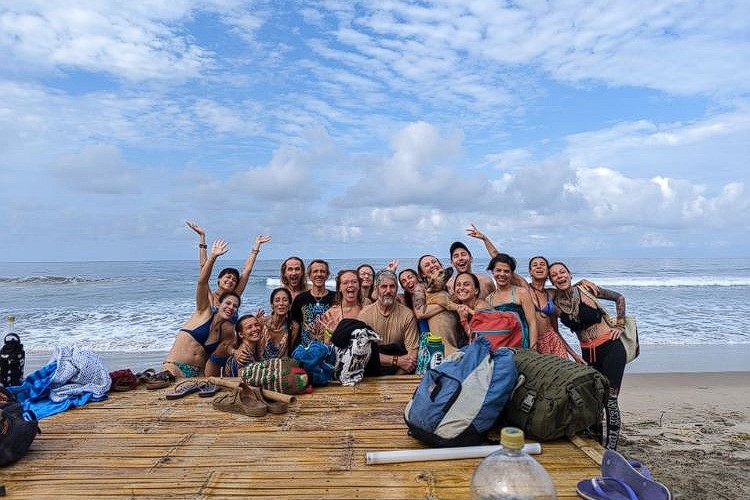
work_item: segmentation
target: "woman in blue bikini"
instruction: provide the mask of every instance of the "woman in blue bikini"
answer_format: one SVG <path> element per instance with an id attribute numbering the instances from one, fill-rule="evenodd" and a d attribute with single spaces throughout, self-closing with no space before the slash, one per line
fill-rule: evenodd
<path id="1" fill-rule="evenodd" d="M 240 297 L 233 292 L 223 293 L 219 299 L 217 308 L 212 307 L 209 297 L 209 279 L 216 259 L 228 251 L 228 244 L 222 240 L 217 240 L 212 247 L 211 253 L 207 258 L 206 263 L 201 267 L 196 289 L 196 309 L 188 320 L 179 331 L 163 365 L 164 369 L 170 372 L 177 377 L 195 377 L 203 374 L 206 362 L 222 341 L 227 341 L 233 338 L 234 330 L 231 318 L 236 314 L 240 304 Z"/>

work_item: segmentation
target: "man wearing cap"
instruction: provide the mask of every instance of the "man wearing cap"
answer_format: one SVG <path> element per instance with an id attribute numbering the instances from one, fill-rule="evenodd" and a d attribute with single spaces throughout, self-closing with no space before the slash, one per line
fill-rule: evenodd
<path id="1" fill-rule="evenodd" d="M 417 354 L 419 343 L 419 333 L 415 316 L 411 309 L 399 303 L 396 299 L 398 284 L 396 274 L 388 269 L 383 269 L 376 274 L 374 283 L 377 293 L 377 301 L 364 307 L 357 318 L 364 322 L 380 336 L 379 349 L 380 362 L 383 374 L 400 374 L 413 373 L 416 367 Z"/>
<path id="2" fill-rule="evenodd" d="M 456 241 L 450 247 L 450 253 L 451 263 L 457 272 L 453 276 L 447 283 L 448 290 L 453 294 L 453 288 L 455 277 L 461 272 L 468 272 L 473 273 L 472 268 L 473 257 L 471 253 L 463 242 Z M 493 291 L 495 290 L 495 284 L 491 278 L 484 274 L 475 274 L 479 280 L 480 286 L 479 298 L 483 299 Z"/>

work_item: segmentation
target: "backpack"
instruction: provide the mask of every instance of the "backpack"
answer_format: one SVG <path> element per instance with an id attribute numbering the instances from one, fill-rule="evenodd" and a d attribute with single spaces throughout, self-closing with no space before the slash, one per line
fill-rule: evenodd
<path id="1" fill-rule="evenodd" d="M 440 447 L 477 445 L 483 443 L 509 398 L 516 381 L 516 370 L 511 349 L 501 349 L 493 350 L 487 338 L 481 337 L 476 341 L 451 355 L 435 368 L 427 370 L 405 409 L 404 416 L 410 435 L 427 444 Z"/>
<path id="2" fill-rule="evenodd" d="M 373 346 L 381 339 L 368 325 L 358 319 L 345 318 L 340 321 L 332 335 L 331 339 L 336 355 L 334 374 L 335 379 L 340 381 L 342 385 L 354 385 L 362 381 L 366 374 L 380 374 L 379 360 L 372 360 L 373 354 Z M 378 369 L 374 370 L 377 363 Z"/>
<path id="3" fill-rule="evenodd" d="M 3 347 L 0 350 L 0 386 L 7 387 L 20 385 L 23 379 L 23 375 L 25 360 L 25 352 L 19 336 L 14 333 L 10 333 L 5 336 Z"/>
<path id="4" fill-rule="evenodd" d="M 521 428 L 527 436 L 542 441 L 553 440 L 565 436 L 571 436 L 601 422 L 604 408 L 609 395 L 609 384 L 607 378 L 590 366 L 582 365 L 553 355 L 541 354 L 531 350 L 517 349 L 514 358 L 518 374 L 518 383 L 503 413 L 504 424 Z"/>
<path id="5" fill-rule="evenodd" d="M 521 347 L 523 338 L 523 333 L 521 320 L 518 314 L 512 311 L 500 311 L 492 309 L 483 309 L 475 311 L 469 323 L 470 330 L 473 338 L 477 338 L 482 336 L 488 339 L 493 349 L 501 347 Z"/>
<path id="6" fill-rule="evenodd" d="M 298 366 L 297 361 L 293 359 L 284 357 L 265 360 L 249 364 L 240 370 L 240 377 L 246 384 L 287 394 L 298 394 L 306 391 L 309 384 L 308 376 L 304 370 Z"/>
<path id="7" fill-rule="evenodd" d="M 24 411 L 22 405 L 16 401 L 15 396 L 4 390 L 0 390 L 0 466 L 12 463 L 23 457 L 37 435 L 40 431 L 35 414 L 30 410 Z"/>

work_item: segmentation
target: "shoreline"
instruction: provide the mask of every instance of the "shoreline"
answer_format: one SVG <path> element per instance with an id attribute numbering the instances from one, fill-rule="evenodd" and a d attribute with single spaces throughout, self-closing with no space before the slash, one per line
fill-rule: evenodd
<path id="1" fill-rule="evenodd" d="M 641 344 L 641 355 L 626 367 L 625 376 L 632 374 L 736 372 L 750 372 L 750 344 L 711 345 L 707 344 L 666 345 L 660 344 Z M 136 372 L 149 368 L 159 368 L 168 351 L 101 351 L 97 352 L 110 371 L 126 368 Z M 53 351 L 28 351 L 26 355 L 25 375 L 48 363 Z"/>

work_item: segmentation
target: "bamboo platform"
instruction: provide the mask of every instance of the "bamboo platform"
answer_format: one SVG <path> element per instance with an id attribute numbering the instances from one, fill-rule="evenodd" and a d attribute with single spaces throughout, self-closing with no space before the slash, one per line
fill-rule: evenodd
<path id="1" fill-rule="evenodd" d="M 481 459 L 473 459 L 370 465 L 365 464 L 365 451 L 423 448 L 422 444 L 407 435 L 403 417 L 404 408 L 419 380 L 416 376 L 371 378 L 354 387 L 331 386 L 316 389 L 313 394 L 299 396 L 286 414 L 253 418 L 213 410 L 210 398 L 200 398 L 194 394 L 178 400 L 166 400 L 164 394 L 170 390 L 147 391 L 144 387 L 125 393 L 112 393 L 107 401 L 87 405 L 43 419 L 40 424 L 43 433 L 37 437 L 28 453 L 17 463 L 0 469 L 0 484 L 5 485 L 7 498 L 27 499 L 66 498 L 226 498 L 235 497 L 342 499 L 467 499 L 471 474 Z M 578 498 L 574 487 L 579 480 L 599 475 L 600 447 L 592 441 L 576 438 L 543 444 L 543 454 L 535 456 L 555 480 L 559 498 Z"/>

